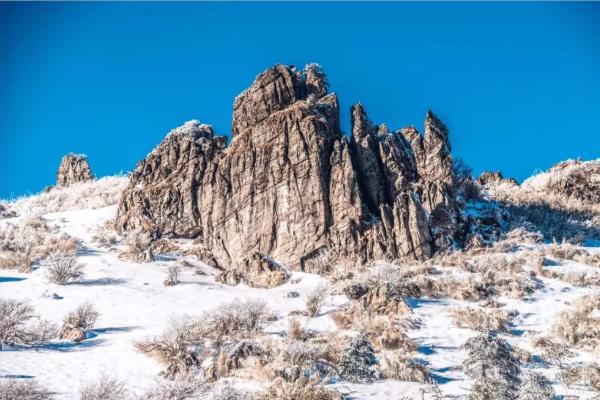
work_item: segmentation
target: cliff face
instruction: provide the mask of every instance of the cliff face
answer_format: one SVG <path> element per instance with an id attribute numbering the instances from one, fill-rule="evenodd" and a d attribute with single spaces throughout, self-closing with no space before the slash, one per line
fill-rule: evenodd
<path id="1" fill-rule="evenodd" d="M 252 86 L 236 98 L 234 105 L 231 143 L 227 147 L 225 137 L 215 136 L 210 126 L 192 121 L 171 132 L 151 154 L 137 165 L 120 204 L 116 224 L 122 233 L 143 229 L 154 236 L 199 238 L 222 265 L 234 264 L 259 251 L 291 266 L 298 265 L 307 268 L 325 253 L 337 258 L 348 258 L 357 262 L 378 258 L 428 258 L 436 250 L 450 245 L 453 233 L 450 224 L 455 212 L 452 182 L 452 163 L 447 128 L 431 113 L 427 114 L 423 138 L 413 127 L 392 133 L 371 123 L 361 105 L 354 106 L 352 112 L 352 136 L 349 141 L 340 131 L 338 101 L 335 93 L 328 93 L 326 78 L 318 66 L 311 65 L 301 72 L 283 65 L 276 65 L 258 76 Z"/>

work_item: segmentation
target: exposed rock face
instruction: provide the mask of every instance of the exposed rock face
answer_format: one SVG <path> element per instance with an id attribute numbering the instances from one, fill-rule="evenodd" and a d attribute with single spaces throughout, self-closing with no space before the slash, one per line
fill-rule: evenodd
<path id="1" fill-rule="evenodd" d="M 80 155 L 71 153 L 63 157 L 57 173 L 57 186 L 66 186 L 76 182 L 89 181 L 94 179 L 93 175 L 85 155 Z"/>
<path id="2" fill-rule="evenodd" d="M 306 267 L 326 253 L 335 258 L 348 258 L 357 262 L 378 258 L 428 258 L 437 249 L 449 246 L 453 231 L 445 226 L 453 217 L 452 163 L 447 128 L 431 113 L 427 113 L 424 138 L 413 127 L 390 133 L 386 127 L 372 125 L 360 103 L 352 109 L 352 139 L 346 139 L 340 131 L 338 101 L 334 93 L 328 94 L 326 78 L 318 66 L 312 65 L 301 71 L 281 64 L 259 74 L 251 87 L 236 98 L 234 105 L 231 144 L 226 146 L 227 138 L 214 135 L 211 127 L 192 121 L 172 131 L 148 157 L 136 166 L 119 207 L 116 226 L 123 233 L 142 230 L 155 236 L 198 238 L 213 254 L 217 262 L 224 267 L 244 265 L 246 256 L 259 252 L 291 266 Z"/>

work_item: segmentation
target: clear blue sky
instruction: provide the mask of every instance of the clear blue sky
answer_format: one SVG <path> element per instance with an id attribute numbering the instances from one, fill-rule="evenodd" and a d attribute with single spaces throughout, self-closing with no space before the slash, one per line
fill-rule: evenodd
<path id="1" fill-rule="evenodd" d="M 346 4 L 152 3 L 0 3 L 0 199 L 35 192 L 54 182 L 61 156 L 71 151 L 87 154 L 97 177 L 130 170 L 173 128 L 192 118 L 213 125 L 219 134 L 229 134 L 233 99 L 263 70 L 277 62 L 301 66 L 310 62 L 319 62 L 329 75 L 332 90 L 340 96 L 344 131 L 349 132 L 349 106 L 361 100 L 374 122 L 386 122 L 393 130 L 411 123 L 421 128 L 427 109 L 435 111 L 450 127 L 454 154 L 465 159 L 477 173 L 490 168 L 521 179 L 564 158 L 581 156 L 585 159 L 600 157 L 600 3 L 417 3 Z"/>

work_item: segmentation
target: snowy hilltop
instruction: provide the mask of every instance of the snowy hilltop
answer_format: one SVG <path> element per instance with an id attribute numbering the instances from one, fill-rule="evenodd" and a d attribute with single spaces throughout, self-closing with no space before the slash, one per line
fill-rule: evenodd
<path id="1" fill-rule="evenodd" d="M 174 130 L 127 176 L 95 178 L 86 156 L 70 154 L 62 160 L 55 184 L 37 195 L 0 202 L 0 400 L 122 400 L 251 399 L 255 400 L 428 399 L 600 399 L 600 205 L 600 161 L 566 160 L 520 184 L 493 171 L 474 178 L 466 163 L 452 158 L 449 131 L 435 114 L 426 112 L 423 134 L 411 126 L 394 131 L 370 121 L 362 104 L 353 106 L 350 138 L 341 133 L 337 95 L 328 91 L 327 78 L 319 66 L 312 64 L 301 70 L 280 64 L 260 74 L 250 88 L 235 98 L 231 141 L 214 133 L 211 126 L 193 120 Z"/>

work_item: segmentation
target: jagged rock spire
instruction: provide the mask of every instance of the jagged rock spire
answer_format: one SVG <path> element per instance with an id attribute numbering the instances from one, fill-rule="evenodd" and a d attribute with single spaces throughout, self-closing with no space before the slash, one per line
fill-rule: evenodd
<path id="1" fill-rule="evenodd" d="M 57 173 L 57 186 L 67 186 L 73 183 L 93 180 L 94 178 L 86 156 L 81 154 L 71 153 L 63 157 Z"/>
<path id="2" fill-rule="evenodd" d="M 424 138 L 410 128 L 390 133 L 386 126 L 372 124 L 361 104 L 352 107 L 352 135 L 349 142 L 340 131 L 338 99 L 334 93 L 328 94 L 326 76 L 320 68 L 310 64 L 302 71 L 279 64 L 258 75 L 253 84 L 235 99 L 232 125 L 233 139 L 228 147 L 226 138 L 214 135 L 210 127 L 197 123 L 187 124 L 171 133 L 133 172 L 120 204 L 116 224 L 117 229 L 124 233 L 142 229 L 157 237 L 164 236 L 197 238 L 222 266 L 236 265 L 252 254 L 259 252 L 291 266 L 295 265 L 308 270 L 325 255 L 361 263 L 371 259 L 404 257 L 429 258 L 435 250 L 431 204 L 438 201 L 438 187 L 442 196 L 451 196 L 451 187 L 446 187 L 447 171 L 433 171 L 438 166 L 451 167 L 447 129 L 433 114 L 428 113 Z"/>

